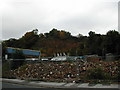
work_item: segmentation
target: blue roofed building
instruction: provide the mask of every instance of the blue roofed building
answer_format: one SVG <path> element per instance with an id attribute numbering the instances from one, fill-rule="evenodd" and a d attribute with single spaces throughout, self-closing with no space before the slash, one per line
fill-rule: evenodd
<path id="1" fill-rule="evenodd" d="M 7 54 L 11 54 L 11 55 L 16 53 L 18 51 L 23 52 L 21 53 L 27 57 L 39 57 L 41 55 L 40 51 L 27 49 L 16 48 L 10 47 L 6 47 Z"/>

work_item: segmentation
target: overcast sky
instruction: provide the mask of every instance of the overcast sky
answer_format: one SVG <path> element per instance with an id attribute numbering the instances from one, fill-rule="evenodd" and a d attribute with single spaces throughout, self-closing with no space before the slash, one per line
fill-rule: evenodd
<path id="1" fill-rule="evenodd" d="M 73 35 L 75 36 L 79 34 L 79 33 L 83 35 L 88 35 L 88 32 L 91 31 L 95 31 L 96 33 L 105 34 L 107 31 L 112 30 L 118 30 L 118 1 L 120 0 L 3 0 L 0 5 L 3 8 L 0 8 L 1 11 L 2 9 L 2 17 L 0 17 L 1 20 L 2 18 L 2 22 L 1 21 L 0 24 L 2 23 L 2 35 L 2 39 L 17 38 L 19 38 L 27 32 L 37 28 L 39 31 L 39 33 L 44 33 L 48 32 L 54 28 L 58 29 L 59 30 L 64 30 L 68 31 Z"/>

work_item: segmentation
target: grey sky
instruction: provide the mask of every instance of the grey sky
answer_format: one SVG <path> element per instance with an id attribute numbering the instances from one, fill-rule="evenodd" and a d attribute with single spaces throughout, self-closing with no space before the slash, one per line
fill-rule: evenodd
<path id="1" fill-rule="evenodd" d="M 97 33 L 105 34 L 108 30 L 118 30 L 118 0 L 84 0 L 86 1 L 80 0 L 3 0 L 2 4 L 2 39 L 17 38 L 19 38 L 28 31 L 30 31 L 37 28 L 39 31 L 39 33 L 43 33 L 48 32 L 53 28 L 55 28 L 59 30 L 65 30 L 71 32 L 72 35 L 78 35 L 79 33 L 84 35 L 88 35 L 88 32 L 91 31 L 91 30 L 96 32 Z"/>

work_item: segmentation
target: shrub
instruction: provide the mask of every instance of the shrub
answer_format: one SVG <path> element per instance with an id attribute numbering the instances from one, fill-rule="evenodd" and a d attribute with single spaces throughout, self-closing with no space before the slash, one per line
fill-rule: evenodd
<path id="1" fill-rule="evenodd" d="M 10 67 L 10 63 L 9 62 L 5 62 L 4 64 L 3 62 L 2 69 L 2 77 L 4 78 L 8 78 L 9 76 Z"/>
<path id="2" fill-rule="evenodd" d="M 11 66 L 11 70 L 17 69 L 18 68 L 23 65 L 24 65 L 25 61 L 26 60 L 12 60 L 11 63 L 10 68 Z"/>
<path id="3" fill-rule="evenodd" d="M 111 79 L 111 75 L 109 73 L 105 72 L 104 71 L 102 68 L 93 68 L 95 69 L 91 69 L 87 71 L 87 79 L 88 79 L 92 80 L 90 79 L 97 80 L 110 80 Z"/>

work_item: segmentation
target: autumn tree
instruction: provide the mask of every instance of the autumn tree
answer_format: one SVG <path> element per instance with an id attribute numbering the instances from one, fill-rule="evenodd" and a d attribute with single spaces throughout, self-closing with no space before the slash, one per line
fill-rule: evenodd
<path id="1" fill-rule="evenodd" d="M 30 49 L 34 49 L 39 50 L 44 53 L 45 56 L 53 56 L 54 53 L 69 53 L 71 55 L 85 55 L 96 54 L 100 56 L 105 56 L 106 53 L 112 53 L 116 55 L 119 55 L 120 53 L 120 35 L 118 31 L 112 30 L 108 31 L 105 35 L 97 34 L 95 32 L 91 31 L 87 34 L 89 34 L 89 36 L 84 36 L 81 34 L 80 34 L 77 36 L 75 36 L 71 35 L 71 33 L 64 30 L 58 30 L 54 28 L 52 30 L 47 33 L 40 33 L 38 36 L 38 31 L 37 29 L 31 30 L 33 31 L 28 32 L 22 36 L 22 37 L 18 39 L 14 39 L 14 38 L 4 41 L 4 46 L 7 47 L 25 48 Z"/>
<path id="2" fill-rule="evenodd" d="M 39 38 L 39 34 L 38 36 L 34 31 L 34 30 L 30 32 L 27 32 L 23 37 L 19 39 L 18 46 L 18 47 L 23 48 L 31 49 L 32 47 L 35 43 L 36 42 L 37 42 Z"/>

